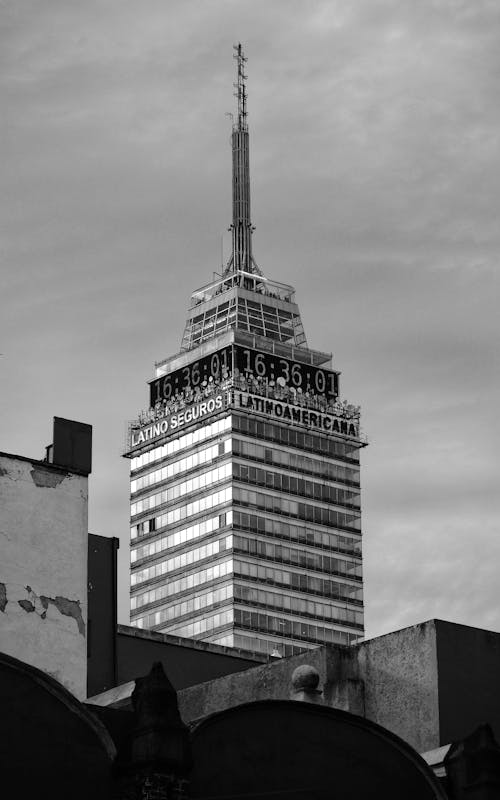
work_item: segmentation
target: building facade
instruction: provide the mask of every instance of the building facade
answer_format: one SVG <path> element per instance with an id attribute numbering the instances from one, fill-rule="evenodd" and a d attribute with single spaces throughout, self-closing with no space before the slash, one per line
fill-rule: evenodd
<path id="1" fill-rule="evenodd" d="M 131 625 L 273 655 L 290 655 L 324 643 L 352 644 L 363 635 L 359 455 L 363 443 L 358 409 L 340 398 L 339 373 L 332 366 L 332 355 L 309 348 L 292 287 L 265 278 L 253 258 L 250 207 L 249 146 L 243 52 L 236 47 L 238 112 L 232 131 L 233 185 L 232 255 L 222 274 L 192 295 L 180 352 L 156 364 L 154 379 L 150 383 L 149 408 L 130 426 L 126 456 L 131 459 Z"/>
<path id="2" fill-rule="evenodd" d="M 0 452 L 0 652 L 44 671 L 80 699 L 86 698 L 88 639 L 87 595 L 88 477 L 91 471 L 92 428 L 87 424 L 54 417 L 53 442 L 47 449 L 46 459 L 41 460 Z"/>

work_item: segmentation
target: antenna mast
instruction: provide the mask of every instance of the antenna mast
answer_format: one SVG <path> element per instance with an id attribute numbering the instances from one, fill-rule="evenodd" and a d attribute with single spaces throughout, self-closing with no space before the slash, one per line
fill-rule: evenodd
<path id="1" fill-rule="evenodd" d="M 246 76 L 244 66 L 247 60 L 240 43 L 232 48 L 236 51 L 233 56 L 237 63 L 237 81 L 233 84 L 235 90 L 234 94 L 237 99 L 237 119 L 233 121 L 232 136 L 232 223 L 229 229 L 232 233 L 232 254 L 225 270 L 225 274 L 242 270 L 246 272 L 261 274 L 253 259 L 252 252 L 252 236 L 253 228 L 250 217 L 250 184 L 249 161 L 249 137 L 247 119 L 247 103 Z"/>

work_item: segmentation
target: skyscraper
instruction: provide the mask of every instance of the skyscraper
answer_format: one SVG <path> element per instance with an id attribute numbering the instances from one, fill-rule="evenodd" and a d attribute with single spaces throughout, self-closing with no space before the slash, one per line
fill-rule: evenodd
<path id="1" fill-rule="evenodd" d="M 338 372 L 332 368 L 332 355 L 309 348 L 292 287 L 266 278 L 253 259 L 245 59 L 240 44 L 235 48 L 237 112 L 232 129 L 232 254 L 223 272 L 192 295 L 180 351 L 156 364 L 147 410 L 130 427 L 126 454 L 131 460 L 131 624 L 140 627 L 262 652 L 289 655 L 326 642 L 349 644 L 363 635 L 359 458 L 360 447 L 359 409 L 340 399 Z"/>

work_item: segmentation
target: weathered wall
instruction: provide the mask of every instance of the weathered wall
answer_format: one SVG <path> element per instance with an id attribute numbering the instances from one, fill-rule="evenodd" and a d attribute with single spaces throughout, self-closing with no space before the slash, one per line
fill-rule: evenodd
<path id="1" fill-rule="evenodd" d="M 420 752 L 432 750 L 443 744 L 461 739 L 481 723 L 490 722 L 500 738 L 500 701 L 497 690 L 497 677 L 500 672 L 500 634 L 433 620 L 421 624 L 372 639 L 354 647 L 322 646 L 291 658 L 274 660 L 258 666 L 242 665 L 243 670 L 212 679 L 206 665 L 196 663 L 200 656 L 196 648 L 208 643 L 186 642 L 185 647 L 161 645 L 161 636 L 143 631 L 127 636 L 129 629 L 123 628 L 122 643 L 133 638 L 133 662 L 126 659 L 129 669 L 125 677 L 131 682 L 131 663 L 137 670 L 137 675 L 146 674 L 152 660 L 162 660 L 165 670 L 178 690 L 179 709 L 185 722 L 191 722 L 216 712 L 256 700 L 290 698 L 292 674 L 298 665 L 307 664 L 315 667 L 319 674 L 324 704 L 362 716 L 385 727 L 402 738 Z M 97 698 L 98 705 L 128 708 L 134 684 L 129 682 Z M 184 648 L 191 648 L 193 673 L 183 672 L 189 663 L 185 654 L 178 655 Z M 188 686 L 187 676 L 194 680 L 196 669 L 205 682 Z M 143 648 L 143 636 L 149 636 L 154 647 Z M 214 661 L 209 666 L 218 669 L 222 666 Z"/>
<path id="2" fill-rule="evenodd" d="M 359 672 L 365 688 L 365 716 L 397 734 L 421 753 L 439 746 L 439 724 L 436 637 L 435 620 L 427 622 L 366 641 L 357 647 Z"/>
<path id="3" fill-rule="evenodd" d="M 295 668 L 306 663 L 316 668 L 320 676 L 320 688 L 324 688 L 324 698 L 326 704 L 362 715 L 362 688 L 356 678 L 356 663 L 349 648 L 335 647 L 320 647 L 290 658 L 275 661 L 184 689 L 178 693 L 179 710 L 184 721 L 189 722 L 221 710 L 252 701 L 271 699 L 290 699 L 291 677 Z"/>
<path id="4" fill-rule="evenodd" d="M 49 673 L 79 698 L 86 697 L 87 563 L 87 531 L 88 478 L 45 463 L 0 453 L 0 650 Z"/>
<path id="5" fill-rule="evenodd" d="M 179 707 L 184 720 L 189 721 L 246 702 L 267 699 L 288 699 L 290 695 L 290 681 L 294 669 L 301 664 L 308 664 L 318 669 L 324 702 L 331 707 L 348 711 L 374 721 L 400 736 L 422 753 L 439 745 L 439 723 L 435 621 L 430 622 L 370 640 L 356 647 L 323 646 L 294 657 L 276 661 L 235 674 L 185 689 L 179 693 Z"/>

